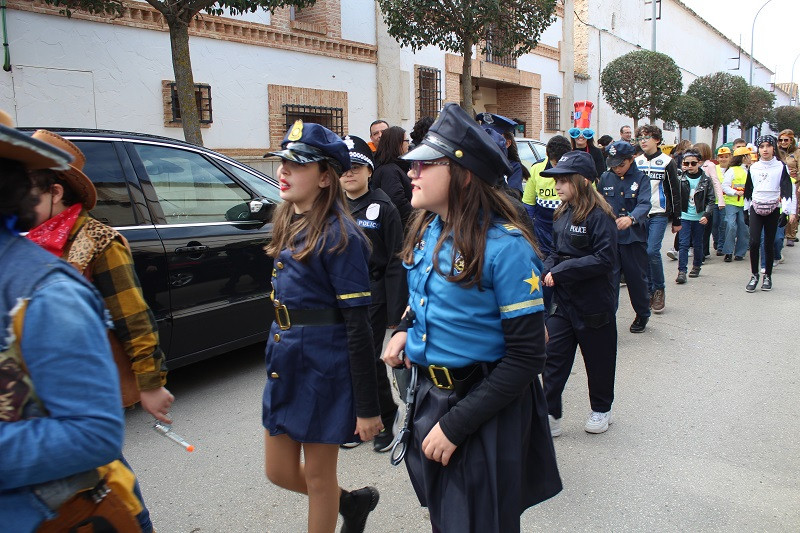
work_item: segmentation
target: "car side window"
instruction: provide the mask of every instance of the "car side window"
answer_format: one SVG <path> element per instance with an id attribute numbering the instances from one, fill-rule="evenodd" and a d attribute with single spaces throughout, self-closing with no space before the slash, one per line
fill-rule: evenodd
<path id="1" fill-rule="evenodd" d="M 538 159 L 536 154 L 532 150 L 530 144 L 526 141 L 517 141 L 517 147 L 519 156 L 522 161 L 527 161 L 532 160 L 534 161 Z"/>
<path id="2" fill-rule="evenodd" d="M 198 153 L 174 148 L 144 144 L 134 144 L 135 148 L 147 172 L 163 212 L 166 224 L 220 222 L 235 220 L 245 220 L 250 217 L 247 204 L 251 199 L 251 195 L 229 177 Z"/>
<path id="3" fill-rule="evenodd" d="M 93 182 L 97 191 L 97 206 L 91 210 L 90 215 L 105 224 L 118 227 L 136 225 L 136 219 L 132 207 L 132 203 L 124 173 L 117 154 L 112 142 L 106 141 L 74 141 L 86 157 L 84 172 Z"/>
<path id="4" fill-rule="evenodd" d="M 227 162 L 222 160 L 217 160 L 221 165 L 254 190 L 258 195 L 280 204 L 281 200 L 278 187 L 255 174 L 249 172 Z"/>

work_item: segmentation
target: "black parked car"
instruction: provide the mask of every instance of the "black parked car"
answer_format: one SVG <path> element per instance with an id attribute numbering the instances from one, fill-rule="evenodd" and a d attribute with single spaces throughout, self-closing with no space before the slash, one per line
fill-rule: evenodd
<path id="1" fill-rule="evenodd" d="M 84 171 L 97 187 L 98 201 L 90 215 L 118 230 L 128 239 L 145 296 L 157 319 L 162 347 L 172 368 L 265 340 L 273 317 L 272 307 L 268 299 L 273 261 L 262 249 L 272 237 L 271 215 L 280 200 L 278 184 L 267 176 L 219 153 L 173 139 L 123 132 L 52 128 L 58 133 L 76 144 L 88 158 Z"/>

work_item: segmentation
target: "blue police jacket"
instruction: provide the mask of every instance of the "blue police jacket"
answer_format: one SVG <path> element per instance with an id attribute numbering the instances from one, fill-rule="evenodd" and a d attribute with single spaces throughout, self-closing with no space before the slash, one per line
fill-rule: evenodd
<path id="1" fill-rule="evenodd" d="M 482 274 L 481 288 L 475 286 L 467 288 L 448 280 L 433 267 L 434 250 L 444 225 L 437 215 L 430 223 L 414 253 L 413 264 L 404 266 L 408 269 L 409 304 L 415 315 L 414 325 L 408 330 L 405 351 L 412 362 L 423 365 L 433 364 L 453 368 L 460 368 L 479 362 L 492 362 L 504 357 L 505 345 L 501 320 L 544 311 L 540 282 L 541 262 L 530 244 L 514 226 L 497 220 L 488 231 Z M 444 240 L 438 255 L 439 270 L 447 275 L 453 266 L 453 239 L 451 235 Z M 455 265 L 456 271 L 464 260 L 456 253 Z"/>
<path id="2" fill-rule="evenodd" d="M 598 181 L 597 189 L 611 207 L 617 217 L 633 216 L 636 222 L 627 229 L 618 232 L 618 244 L 629 244 L 633 242 L 647 242 L 647 226 L 648 220 L 647 216 L 651 208 L 651 184 L 648 176 L 632 164 L 626 174 L 620 177 L 610 170 L 603 173 Z"/>
<path id="3" fill-rule="evenodd" d="M 617 291 L 613 281 L 613 273 L 618 267 L 618 230 L 614 221 L 600 208 L 593 209 L 583 222 L 577 223 L 573 222 L 573 211 L 570 205 L 554 223 L 554 251 L 545 259 L 543 276 L 550 272 L 555 282 L 553 298 L 557 306 L 572 308 L 579 316 L 584 316 L 609 312 L 613 314 L 616 307 Z"/>

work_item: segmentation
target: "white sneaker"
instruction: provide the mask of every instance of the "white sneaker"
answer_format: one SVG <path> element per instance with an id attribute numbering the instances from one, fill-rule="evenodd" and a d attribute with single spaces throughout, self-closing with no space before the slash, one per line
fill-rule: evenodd
<path id="1" fill-rule="evenodd" d="M 693 257 L 693 248 L 689 248 L 688 255 L 689 257 Z"/>
<path id="2" fill-rule="evenodd" d="M 762 274 L 765 274 L 766 271 L 765 267 L 763 267 L 760 269 L 760 273 Z"/>
<path id="3" fill-rule="evenodd" d="M 596 434 L 602 433 L 608 430 L 609 426 L 613 421 L 612 411 L 609 411 L 604 413 L 592 411 L 590 414 L 585 426 L 585 432 Z"/>
<path id="4" fill-rule="evenodd" d="M 672 260 L 677 260 L 678 258 L 678 251 L 674 249 L 671 249 L 666 252 L 667 257 L 671 259 Z"/>
<path id="5" fill-rule="evenodd" d="M 552 415 L 548 415 L 549 424 L 550 428 L 551 436 L 555 438 L 562 434 L 561 418 L 556 419 Z"/>

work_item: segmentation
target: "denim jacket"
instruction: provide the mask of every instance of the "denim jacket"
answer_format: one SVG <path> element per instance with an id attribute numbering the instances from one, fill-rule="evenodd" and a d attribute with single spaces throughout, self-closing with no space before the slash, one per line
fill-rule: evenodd
<path id="1" fill-rule="evenodd" d="M 33 492 L 31 486 L 92 469 L 107 464 L 120 456 L 123 439 L 124 424 L 117 372 L 112 359 L 107 338 L 102 301 L 96 291 L 68 265 L 34 244 L 0 226 L 0 377 L 13 375 L 14 358 L 9 356 L 10 350 L 19 348 L 38 397 L 48 415 L 29 418 L 29 410 L 23 411 L 22 419 L 7 411 L 0 411 L 0 523 L 3 529 L 22 533 L 34 531 L 43 520 L 52 518 L 53 514 Z M 15 339 L 12 321 L 24 313 L 21 339 Z M 12 384 L 25 386 L 21 379 Z M 23 399 L 17 403 L 31 404 Z"/>

